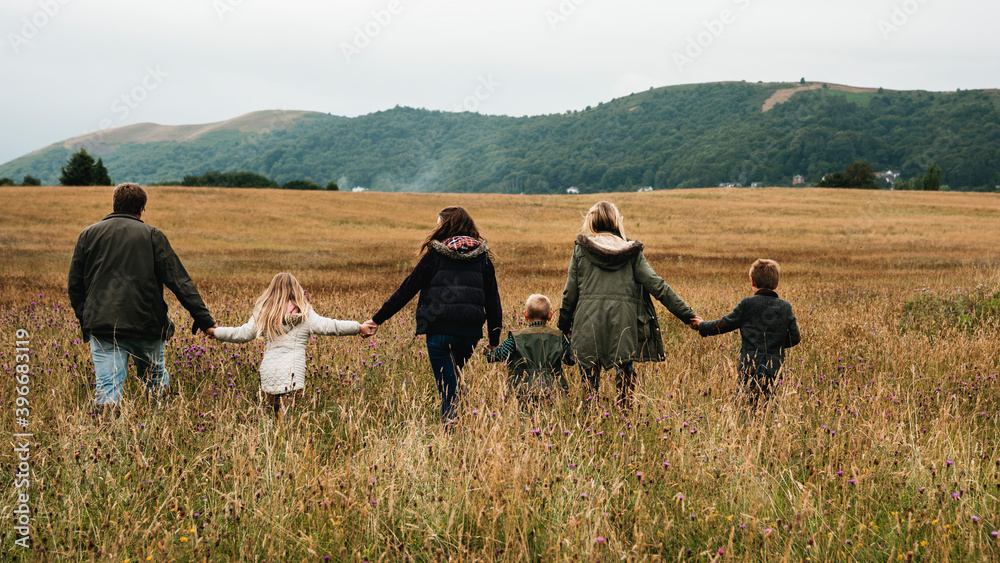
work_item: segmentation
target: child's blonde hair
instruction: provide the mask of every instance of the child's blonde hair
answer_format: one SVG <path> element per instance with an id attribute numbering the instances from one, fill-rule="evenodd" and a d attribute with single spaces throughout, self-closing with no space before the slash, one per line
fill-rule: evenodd
<path id="1" fill-rule="evenodd" d="M 532 294 L 525 300 L 525 312 L 530 319 L 547 321 L 551 310 L 551 302 L 547 296 L 540 294 Z"/>
<path id="2" fill-rule="evenodd" d="M 600 232 L 609 232 L 619 236 L 623 239 L 626 239 L 623 217 L 615 205 L 606 201 L 600 201 L 592 206 L 586 215 L 580 232 L 585 236 L 592 236 Z"/>
<path id="3" fill-rule="evenodd" d="M 257 298 L 253 312 L 253 316 L 259 336 L 269 340 L 273 340 L 285 334 L 284 324 L 288 324 L 287 302 L 292 302 L 298 309 L 300 313 L 307 313 L 310 306 L 305 298 L 303 289 L 294 276 L 288 273 L 278 273 L 271 281 L 267 289 Z"/>
<path id="4" fill-rule="evenodd" d="M 768 289 L 773 290 L 777 288 L 779 283 L 780 267 L 776 261 L 768 259 L 757 259 L 751 266 L 749 273 L 750 277 L 754 284 L 759 289 Z"/>

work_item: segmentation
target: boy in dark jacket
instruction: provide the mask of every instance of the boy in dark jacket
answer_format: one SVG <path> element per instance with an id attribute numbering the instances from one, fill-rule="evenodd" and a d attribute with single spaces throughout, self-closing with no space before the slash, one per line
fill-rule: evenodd
<path id="1" fill-rule="evenodd" d="M 546 326 L 553 316 L 550 300 L 545 295 L 533 294 L 525 301 L 524 315 L 530 325 L 526 328 L 511 332 L 508 337 L 501 345 L 486 353 L 487 362 L 507 362 L 510 387 L 521 399 L 531 401 L 552 397 L 569 389 L 562 371 L 562 361 L 572 365 L 570 343 L 557 328 Z"/>
<path id="2" fill-rule="evenodd" d="M 775 290 L 778 286 L 780 269 L 778 263 L 772 260 L 758 259 L 752 265 L 749 273 L 754 295 L 742 300 L 731 313 L 715 321 L 695 321 L 700 335 L 705 337 L 740 329 L 742 341 L 739 360 L 739 370 L 743 392 L 747 394 L 752 409 L 756 408 L 759 399 L 768 400 L 772 391 L 772 386 L 784 360 L 785 350 L 798 344 L 802 339 L 790 304 L 779 298 Z"/>

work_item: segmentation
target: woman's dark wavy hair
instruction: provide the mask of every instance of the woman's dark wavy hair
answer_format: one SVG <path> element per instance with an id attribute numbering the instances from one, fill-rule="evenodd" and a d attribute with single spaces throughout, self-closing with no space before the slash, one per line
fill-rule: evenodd
<path id="1" fill-rule="evenodd" d="M 450 206 L 441 210 L 438 215 L 441 219 L 441 223 L 426 237 L 419 250 L 418 255 L 424 254 L 430 246 L 433 241 L 443 242 L 457 236 L 467 236 L 485 242 L 472 218 L 464 208 L 459 206 Z"/>

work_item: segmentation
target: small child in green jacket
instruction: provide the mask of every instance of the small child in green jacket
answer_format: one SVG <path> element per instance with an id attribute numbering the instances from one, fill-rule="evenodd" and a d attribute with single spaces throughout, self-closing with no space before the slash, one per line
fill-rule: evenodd
<path id="1" fill-rule="evenodd" d="M 558 329 L 547 326 L 553 315 L 551 303 L 547 296 L 539 294 L 531 294 L 525 302 L 524 316 L 529 323 L 529 327 L 508 333 L 507 339 L 496 348 L 486 352 L 487 362 L 507 362 L 510 388 L 523 400 L 535 401 L 552 397 L 569 389 L 562 371 L 562 363 L 573 364 L 570 342 Z"/>

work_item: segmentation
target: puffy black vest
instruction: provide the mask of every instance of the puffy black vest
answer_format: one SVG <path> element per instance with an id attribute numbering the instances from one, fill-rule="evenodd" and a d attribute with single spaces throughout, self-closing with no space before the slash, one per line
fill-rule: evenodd
<path id="1" fill-rule="evenodd" d="M 416 334 L 443 334 L 473 338 L 482 338 L 482 326 L 486 320 L 485 306 L 484 271 L 487 261 L 487 247 L 482 245 L 468 252 L 456 252 L 439 243 L 431 245 L 428 251 L 432 253 L 435 272 L 428 286 L 420 292 L 416 314 Z"/>

